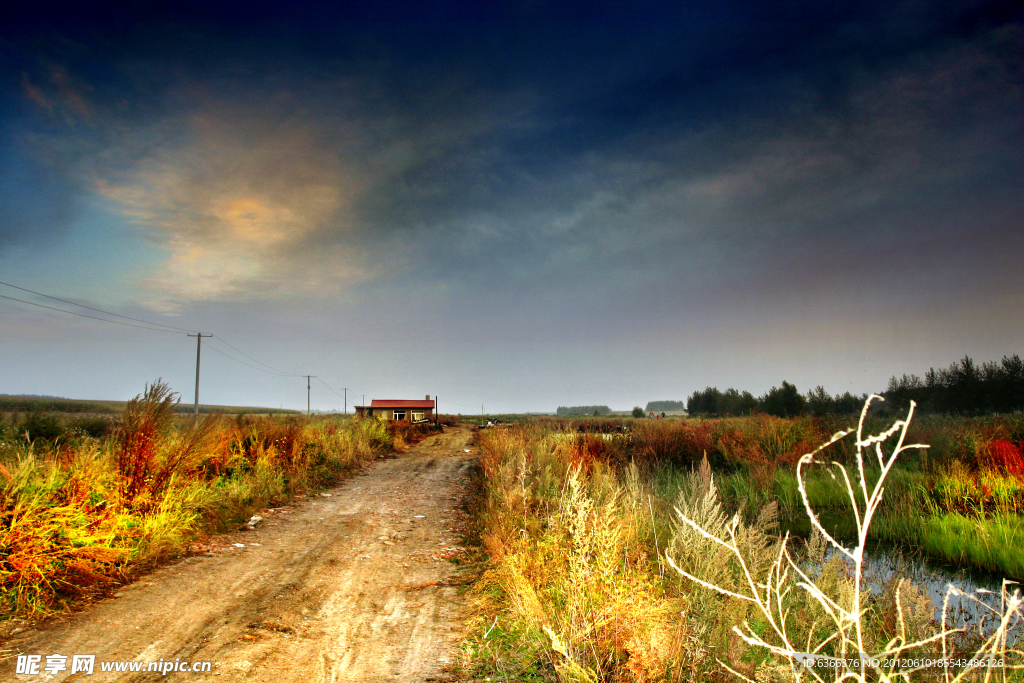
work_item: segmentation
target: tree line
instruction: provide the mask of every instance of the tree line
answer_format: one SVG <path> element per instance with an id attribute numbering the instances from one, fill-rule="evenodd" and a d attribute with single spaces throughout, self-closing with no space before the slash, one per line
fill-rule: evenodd
<path id="1" fill-rule="evenodd" d="M 571 407 L 559 406 L 555 414 L 559 416 L 580 415 L 607 415 L 611 413 L 610 407 L 606 405 L 594 405 L 590 406 L 569 406 Z"/>
<path id="2" fill-rule="evenodd" d="M 783 380 L 781 387 L 773 387 L 761 397 L 755 397 L 748 391 L 741 392 L 732 388 L 722 391 L 715 387 L 708 387 L 702 391 L 696 391 L 687 399 L 687 412 L 692 415 L 720 417 L 749 415 L 756 412 L 781 417 L 793 417 L 806 414 L 814 416 L 854 413 L 860 409 L 868 395 L 857 396 L 846 392 L 841 395 L 831 396 L 820 385 L 803 396 L 793 384 Z"/>
<path id="3" fill-rule="evenodd" d="M 912 374 L 891 378 L 884 397 L 902 406 L 913 399 L 923 411 L 950 414 L 1008 413 L 1024 410 L 1024 362 L 1017 354 L 1012 356 L 1004 356 L 1001 362 L 990 361 L 978 365 L 968 355 L 945 369 L 930 368 L 923 378 Z"/>
<path id="4" fill-rule="evenodd" d="M 904 410 L 911 399 L 917 403 L 918 411 L 949 414 L 966 414 L 1007 413 L 1024 410 L 1024 361 L 1016 354 L 1003 358 L 1001 362 L 990 361 L 977 365 L 968 355 L 947 369 L 929 369 L 923 379 L 913 374 L 890 378 L 887 390 L 882 393 L 891 409 Z M 794 417 L 800 415 L 822 416 L 859 413 L 868 394 L 854 395 L 849 392 L 830 396 L 821 385 L 802 395 L 793 384 L 783 380 L 781 387 L 774 387 L 760 397 L 731 388 L 721 392 L 717 387 L 708 387 L 689 396 L 685 406 L 688 414 L 715 417 L 742 416 L 757 412 L 782 417 Z"/>
<path id="5" fill-rule="evenodd" d="M 649 413 L 653 411 L 654 413 L 681 411 L 685 410 L 685 405 L 683 401 L 663 400 L 658 401 L 651 401 L 646 404 L 645 412 Z"/>

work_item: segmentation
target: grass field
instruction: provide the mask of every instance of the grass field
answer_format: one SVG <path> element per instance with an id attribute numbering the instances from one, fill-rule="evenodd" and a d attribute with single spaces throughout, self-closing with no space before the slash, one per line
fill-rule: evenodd
<path id="1" fill-rule="evenodd" d="M 850 567 L 817 535 L 782 545 L 782 526 L 806 514 L 795 476 L 797 462 L 841 429 L 856 426 L 857 419 L 755 417 L 717 420 L 532 419 L 479 433 L 486 493 L 477 524 L 489 562 L 475 589 L 478 634 L 466 648 L 469 665 L 497 680 L 578 681 L 683 681 L 733 679 L 726 666 L 756 681 L 792 680 L 788 659 L 752 645 L 733 629 L 746 622 L 754 635 L 771 639 L 778 624 L 745 599 L 728 596 L 686 579 L 667 562 L 737 596 L 747 590 L 748 576 L 770 576 L 784 549 L 794 555 L 823 592 L 848 600 L 856 585 Z M 1017 470 L 1022 422 L 1018 417 L 985 419 L 925 419 L 912 426 L 906 443 L 936 443 L 932 449 L 905 451 L 888 475 L 873 535 L 911 544 L 955 562 L 985 567 L 1021 577 L 1017 536 L 1024 491 L 1024 472 Z M 866 652 L 881 652 L 898 640 L 911 655 L 934 654 L 934 648 L 908 646 L 935 631 L 933 606 L 922 590 L 893 573 L 863 597 L 858 625 Z M 833 480 L 827 462 L 832 459 L 856 471 L 856 445 L 850 439 L 834 444 L 821 459 L 827 463 L 806 469 L 805 491 L 816 510 L 850 518 L 852 510 L 842 479 Z M 830 612 L 795 584 L 788 591 L 783 627 L 795 643 L 825 643 L 819 652 L 839 655 L 844 638 L 829 640 Z M 947 639 L 948 650 L 967 654 L 985 643 L 976 630 Z M 679 511 L 716 537 L 730 539 L 738 555 L 681 523 Z M 889 424 L 868 417 L 864 433 L 879 433 Z M 867 490 L 879 479 L 879 466 L 865 467 Z M 942 680 L 937 670 L 914 673 L 913 680 Z M 952 534 L 973 535 L 973 545 L 954 541 Z M 881 442 L 888 453 L 896 446 L 896 434 Z M 881 677 L 855 680 L 897 680 Z"/>

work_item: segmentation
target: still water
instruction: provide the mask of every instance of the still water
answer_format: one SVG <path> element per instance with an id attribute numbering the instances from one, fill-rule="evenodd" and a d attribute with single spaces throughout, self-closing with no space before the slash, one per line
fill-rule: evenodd
<path id="1" fill-rule="evenodd" d="M 1024 586 L 1011 581 L 1004 582 L 1003 577 L 979 572 L 971 572 L 946 565 L 916 553 L 888 544 L 869 541 L 865 554 L 864 586 L 878 595 L 900 578 L 906 578 L 931 600 L 936 621 L 941 621 L 943 614 L 943 604 L 946 599 L 946 623 L 949 628 L 969 627 L 982 628 L 985 633 L 991 632 L 994 620 L 1002 613 L 1003 590 L 1010 596 L 1017 589 L 1024 595 Z M 1024 643 L 1024 609 L 1019 609 L 1010 622 L 1010 641 L 1017 644 Z M 826 560 L 840 555 L 852 571 L 853 561 L 834 548 L 830 548 L 826 553 Z M 789 531 L 794 536 L 803 536 L 809 532 L 809 524 L 795 524 Z M 848 543 L 849 539 L 837 534 L 839 542 Z"/>

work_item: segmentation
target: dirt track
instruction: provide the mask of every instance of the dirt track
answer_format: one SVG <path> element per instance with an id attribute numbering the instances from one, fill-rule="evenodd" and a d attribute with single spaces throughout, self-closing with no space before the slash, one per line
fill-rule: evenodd
<path id="1" fill-rule="evenodd" d="M 82 612 L 12 636 L 3 649 L 44 656 L 57 653 L 68 655 L 67 670 L 56 675 L 16 676 L 14 658 L 0 663 L 0 680 L 139 681 L 173 680 L 262 681 L 273 683 L 328 681 L 444 681 L 459 638 L 459 567 L 448 560 L 457 554 L 465 515 L 461 509 L 476 456 L 469 429 L 449 429 L 396 458 L 380 460 L 337 487 L 266 516 L 255 530 L 217 537 L 215 548 L 165 567 Z M 212 662 L 212 673 L 102 673 L 99 662 L 124 660 L 159 661 Z M 94 674 L 69 676 L 73 654 L 96 654 Z"/>

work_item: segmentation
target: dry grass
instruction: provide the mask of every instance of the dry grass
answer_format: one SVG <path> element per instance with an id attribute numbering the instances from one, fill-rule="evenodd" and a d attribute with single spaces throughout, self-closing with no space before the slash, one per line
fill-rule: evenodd
<path id="1" fill-rule="evenodd" d="M 109 439 L 82 436 L 62 442 L 6 441 L 0 462 L 0 610 L 6 615 L 36 617 L 68 610 L 167 558 L 180 555 L 204 533 L 244 522 L 255 511 L 334 481 L 362 463 L 393 447 L 392 437 L 383 423 L 332 418 L 205 418 L 199 423 L 173 416 L 175 398 L 164 383 L 156 382 L 127 406 L 123 417 Z"/>
<path id="2" fill-rule="evenodd" d="M 759 681 L 779 681 L 818 676 L 823 670 L 795 666 L 802 652 L 843 656 L 855 652 L 899 654 L 963 655 L 999 646 L 1000 631 L 967 633 L 948 628 L 935 631 L 932 605 L 922 589 L 894 575 L 872 593 L 862 585 L 863 551 L 847 551 L 819 530 L 806 544 L 796 544 L 778 533 L 779 506 L 775 501 L 749 494 L 744 500 L 759 501 L 754 509 L 728 508 L 712 475 L 716 460 L 758 489 L 757 476 L 768 477 L 768 489 L 793 479 L 796 499 L 783 501 L 786 512 L 807 505 L 807 456 L 793 455 L 817 434 L 811 421 L 752 420 L 637 423 L 630 432 L 604 435 L 570 431 L 572 424 L 526 424 L 480 433 L 485 495 L 479 521 L 489 564 L 476 586 L 475 634 L 466 644 L 467 669 L 495 680 L 582 681 L 697 681 L 742 678 Z M 837 443 L 840 461 L 852 464 L 861 479 L 853 479 L 849 495 L 861 504 L 855 526 L 863 545 L 894 459 L 878 461 L 871 475 L 857 456 L 863 448 L 911 449 L 903 446 L 908 420 L 878 437 L 858 436 L 859 446 Z M 859 680 L 943 679 L 942 669 L 932 669 L 903 676 L 902 670 L 865 671 Z M 766 451 L 798 470 L 795 478 L 777 467 L 764 469 Z M 830 501 L 848 492 L 841 478 L 841 490 L 819 490 L 814 494 Z M 694 449 L 709 445 L 708 457 L 694 458 Z"/>

